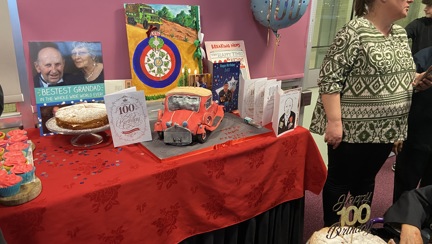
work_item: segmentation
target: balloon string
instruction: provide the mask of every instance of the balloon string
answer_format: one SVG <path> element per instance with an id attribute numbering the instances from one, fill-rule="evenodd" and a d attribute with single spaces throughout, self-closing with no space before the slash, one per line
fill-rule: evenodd
<path id="1" fill-rule="evenodd" d="M 268 29 L 267 42 L 267 48 L 269 44 L 270 34 L 269 34 L 270 32 L 270 26 L 271 26 L 270 22 L 272 7 L 273 6 L 272 3 L 273 0 L 269 0 L 269 2 L 267 12 Z"/>
<path id="2" fill-rule="evenodd" d="M 276 37 L 274 49 L 274 52 L 272 64 L 272 71 L 273 75 L 271 76 L 275 76 L 275 70 L 274 72 L 275 67 L 275 63 L 276 53 L 277 48 L 279 45 L 280 40 L 280 36 L 277 32 L 276 35 Z"/>
<path id="3" fill-rule="evenodd" d="M 267 39 L 267 48 L 269 44 L 270 34 L 270 28 L 268 28 Z"/>

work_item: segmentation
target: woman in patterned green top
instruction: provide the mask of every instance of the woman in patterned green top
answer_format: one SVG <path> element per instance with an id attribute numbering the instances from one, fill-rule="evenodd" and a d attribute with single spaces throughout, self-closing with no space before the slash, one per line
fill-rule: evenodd
<path id="1" fill-rule="evenodd" d="M 415 66 L 411 54 L 405 30 L 393 22 L 406 16 L 412 0 L 355 0 L 356 18 L 345 25 L 337 34 L 325 57 L 321 68 L 318 82 L 320 95 L 313 114 L 310 131 L 319 134 L 325 134 L 324 139 L 328 145 L 328 176 L 323 190 L 324 226 L 337 225 L 342 211 L 343 203 L 354 203 L 359 207 L 364 203 L 371 205 L 375 182 L 375 176 L 386 160 L 395 142 L 406 138 L 407 130 L 407 119 L 411 101 L 412 85 L 415 81 L 421 89 L 426 86 L 416 77 Z M 362 211 L 363 215 L 368 211 Z"/>

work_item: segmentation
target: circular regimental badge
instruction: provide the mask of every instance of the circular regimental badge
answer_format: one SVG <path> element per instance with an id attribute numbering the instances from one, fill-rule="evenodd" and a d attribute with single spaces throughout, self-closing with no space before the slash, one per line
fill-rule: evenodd
<path id="1" fill-rule="evenodd" d="M 163 88 L 172 84 L 177 78 L 180 72 L 181 66 L 181 56 L 175 44 L 165 37 L 159 36 L 154 36 L 145 39 L 137 45 L 134 53 L 132 62 L 133 64 L 133 69 L 138 78 L 146 85 L 153 88 Z"/>

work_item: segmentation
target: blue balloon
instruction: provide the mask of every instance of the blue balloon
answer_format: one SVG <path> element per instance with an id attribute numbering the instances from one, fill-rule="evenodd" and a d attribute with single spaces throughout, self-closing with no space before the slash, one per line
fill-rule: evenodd
<path id="1" fill-rule="evenodd" d="M 309 3 L 309 0 L 251 0 L 251 8 L 254 16 L 257 21 L 264 26 L 271 29 L 277 36 L 277 30 L 288 27 L 292 25 L 298 21 L 305 13 Z"/>

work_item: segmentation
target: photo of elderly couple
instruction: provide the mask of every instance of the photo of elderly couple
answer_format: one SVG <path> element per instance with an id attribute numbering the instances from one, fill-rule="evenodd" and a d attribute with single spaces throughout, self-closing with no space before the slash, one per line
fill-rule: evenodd
<path id="1" fill-rule="evenodd" d="M 104 79 L 102 53 L 100 42 L 92 42 L 75 41 L 71 42 L 29 42 L 29 51 L 33 69 L 34 88 L 44 88 L 53 86 L 80 85 L 98 83 L 103 83 Z"/>

